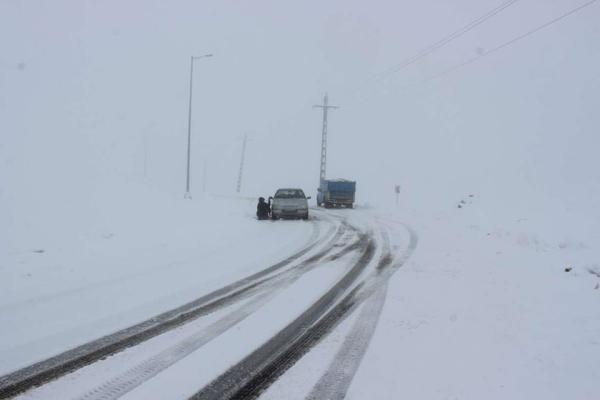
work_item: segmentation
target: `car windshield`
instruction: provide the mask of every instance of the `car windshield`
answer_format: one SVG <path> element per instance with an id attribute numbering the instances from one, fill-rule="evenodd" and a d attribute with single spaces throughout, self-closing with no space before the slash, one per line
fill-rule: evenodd
<path id="1" fill-rule="evenodd" d="M 276 192 L 275 197 L 276 198 L 305 198 L 305 196 L 302 190 L 296 189 L 281 189 Z"/>

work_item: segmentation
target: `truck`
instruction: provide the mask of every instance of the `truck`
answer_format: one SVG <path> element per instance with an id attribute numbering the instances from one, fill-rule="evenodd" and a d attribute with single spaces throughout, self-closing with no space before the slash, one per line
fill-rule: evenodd
<path id="1" fill-rule="evenodd" d="M 317 205 L 327 208 L 345 206 L 343 207 L 352 208 L 355 200 L 356 182 L 344 179 L 332 179 L 328 180 L 322 180 L 318 189 L 317 200 Z"/>

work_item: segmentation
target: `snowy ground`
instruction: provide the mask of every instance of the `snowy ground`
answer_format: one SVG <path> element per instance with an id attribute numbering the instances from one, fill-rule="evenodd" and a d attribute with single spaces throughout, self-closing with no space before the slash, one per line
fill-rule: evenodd
<path id="1" fill-rule="evenodd" d="M 478 194 L 467 195 L 444 207 L 426 209 L 410 206 L 331 211 L 365 230 L 385 228 L 399 267 L 388 282 L 264 392 L 263 398 L 319 398 L 326 393 L 354 399 L 411 397 L 420 399 L 533 398 L 556 399 L 591 399 L 597 397 L 597 384 L 600 380 L 600 266 L 593 228 L 579 238 L 564 221 L 555 220 L 564 231 L 547 230 L 546 210 L 529 210 L 526 214 L 491 212 L 498 203 Z M 163 199 L 152 203 L 126 202 L 118 215 L 99 214 L 85 231 L 62 230 L 27 241 L 15 234 L 12 248 L 0 258 L 2 294 L 0 310 L 1 330 L 0 373 L 8 372 L 176 306 L 265 267 L 299 250 L 317 236 L 325 242 L 331 221 L 319 218 L 307 223 L 299 221 L 261 222 L 253 219 L 254 201 L 227 198 L 207 197 L 188 202 Z M 127 374 L 134 365 L 150 366 L 179 343 L 196 335 L 202 339 L 239 313 L 245 317 L 181 359 L 125 394 L 124 398 L 187 398 L 288 324 L 340 278 L 353 257 L 346 256 L 309 271 L 270 294 L 266 293 L 218 311 L 25 394 L 23 398 L 62 398 L 88 394 L 97 386 Z M 411 230 L 418 243 L 410 253 Z"/>
<path id="2" fill-rule="evenodd" d="M 125 195 L 112 198 L 102 194 L 88 207 L 74 208 L 72 213 L 46 211 L 15 222 L 13 226 L 3 226 L 6 239 L 0 257 L 0 326 L 9 328 L 0 330 L 0 374 L 4 374 L 98 337 L 128 326 L 166 310 L 173 308 L 282 259 L 308 242 L 315 228 L 312 224 L 276 224 L 269 226 L 254 220 L 254 202 L 212 197 L 191 201 L 165 199 L 153 193 L 138 192 L 139 197 L 129 197 Z"/>
<path id="3" fill-rule="evenodd" d="M 460 209 L 454 205 L 446 210 L 431 214 L 402 211 L 389 214 L 390 218 L 407 222 L 420 233 L 419 246 L 408 264 L 392 279 L 383 313 L 371 345 L 351 387 L 348 398 L 395 398 L 398 393 L 403 397 L 425 399 L 596 399 L 600 380 L 600 271 L 598 243 L 568 239 L 569 225 L 555 218 L 548 222 L 554 229 L 543 230 L 531 220 L 547 211 L 530 209 L 522 215 L 493 214 L 489 208 L 493 200 L 465 196 L 466 203 Z M 482 221 L 482 214 L 489 217 Z"/>
<path id="4" fill-rule="evenodd" d="M 554 220 L 565 231 L 543 230 L 518 216 L 488 215 L 486 208 L 497 202 L 468 196 L 443 210 L 432 213 L 403 209 L 385 212 L 374 210 L 362 211 L 384 221 L 408 222 L 419 234 L 418 247 L 407 263 L 391 279 L 381 317 L 371 341 L 347 393 L 349 399 L 389 399 L 402 397 L 424 399 L 532 399 L 592 399 L 598 396 L 597 384 L 600 380 L 600 281 L 597 248 L 594 243 L 567 240 L 569 224 Z M 305 398 L 331 362 L 334 366 L 349 331 L 361 316 L 355 315 L 272 386 L 263 398 Z M 526 214 L 533 220 L 546 210 L 529 210 Z M 339 370 L 336 379 L 343 379 L 345 371 Z"/>

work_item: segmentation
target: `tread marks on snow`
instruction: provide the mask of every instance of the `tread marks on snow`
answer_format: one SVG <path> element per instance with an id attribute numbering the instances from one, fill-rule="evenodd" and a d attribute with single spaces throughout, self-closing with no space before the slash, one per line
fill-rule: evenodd
<path id="1" fill-rule="evenodd" d="M 363 251 L 360 257 L 346 274 L 328 291 L 323 295 L 310 307 L 297 318 L 264 344 L 191 397 L 191 399 L 242 399 L 255 398 L 267 387 L 317 343 L 328 332 L 333 329 L 346 313 L 354 307 L 354 294 L 359 290 L 360 285 L 356 287 L 339 301 L 344 292 L 349 289 L 363 271 L 370 263 L 374 256 L 376 247 L 371 235 L 364 235 L 361 246 Z"/>
<path id="2" fill-rule="evenodd" d="M 302 249 L 291 256 L 265 269 L 201 297 L 184 305 L 150 318 L 140 323 L 105 336 L 29 366 L 0 377 L 0 399 L 8 398 L 48 382 L 84 366 L 138 344 L 196 318 L 214 311 L 239 299 L 241 295 L 250 291 L 259 284 L 261 280 L 271 274 L 282 269 L 306 254 L 319 245 L 319 238 L 320 229 L 318 223 L 313 223 L 313 231 L 307 245 Z M 335 234 L 346 228 L 338 225 Z"/>

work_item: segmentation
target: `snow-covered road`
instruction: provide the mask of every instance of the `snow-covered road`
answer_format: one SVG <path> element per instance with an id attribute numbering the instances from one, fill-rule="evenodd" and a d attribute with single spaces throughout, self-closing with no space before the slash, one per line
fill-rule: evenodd
<path id="1" fill-rule="evenodd" d="M 64 324 L 77 324 L 58 342 L 48 342 L 48 331 L 33 331 L 20 342 L 39 342 L 44 351 L 21 354 L 18 345 L 7 346 L 2 350 L 13 358 L 6 370 L 33 361 L 37 363 L 0 377 L 2 395 L 11 395 L 41 384 L 46 384 L 21 394 L 23 398 L 51 398 L 112 399 L 124 396 L 132 398 L 244 398 L 257 396 L 368 299 L 365 310 L 381 310 L 388 279 L 410 254 L 416 245 L 416 234 L 399 225 L 393 226 L 379 222 L 371 215 L 354 210 L 315 211 L 309 223 L 299 221 L 263 222 L 251 221 L 258 232 L 230 239 L 225 250 L 214 249 L 196 260 L 196 265 L 219 267 L 194 273 L 194 267 L 174 268 L 152 268 L 133 273 L 129 271 L 82 287 L 68 288 L 52 295 L 35 296 L 3 306 L 17 311 L 3 316 L 16 325 L 37 317 L 52 324 L 56 318 Z M 354 372 L 361 358 L 339 354 L 310 393 L 344 394 L 353 374 L 333 386 L 328 382 L 339 364 L 353 364 Z M 344 347 L 363 353 L 380 314 L 376 312 L 350 331 Z M 133 307 L 126 300 L 126 293 L 142 292 L 134 302 L 146 302 L 144 310 L 124 319 L 124 311 Z M 124 292 L 124 299 L 119 297 L 107 308 L 101 307 L 112 295 Z M 196 282 L 194 299 L 187 297 L 190 278 Z M 55 312 L 48 315 L 39 312 L 41 304 Z M 60 318 L 66 304 L 71 304 L 73 311 Z M 74 313 L 91 316 L 87 319 L 69 318 Z M 229 271 L 223 267 L 232 265 L 238 263 L 236 271 Z M 165 301 L 164 292 L 173 293 L 171 301 Z M 261 243 L 266 240 L 269 244 L 267 255 Z M 123 325 L 106 323 L 111 317 Z M 172 274 L 176 274 L 181 279 L 174 284 Z M 105 299 L 97 297 L 99 293 L 109 296 Z"/>
<path id="2" fill-rule="evenodd" d="M 463 208 L 449 207 L 432 212 L 404 209 L 313 210 L 311 221 L 256 221 L 252 200 L 215 198 L 179 203 L 147 222 L 148 210 L 104 217 L 101 224 L 85 222 L 86 231 L 56 230 L 56 236 L 34 238 L 40 245 L 17 240 L 9 252 L 0 254 L 2 295 L 0 309 L 1 329 L 0 356 L 2 396 L 14 395 L 24 399 L 82 399 L 217 398 L 308 399 L 419 398 L 593 398 L 600 372 L 598 293 L 597 250 L 586 242 L 557 241 L 539 226 L 510 215 L 488 221 L 480 217 L 488 205 L 484 199 L 470 197 Z M 45 384 L 23 391 L 37 382 Z"/>

